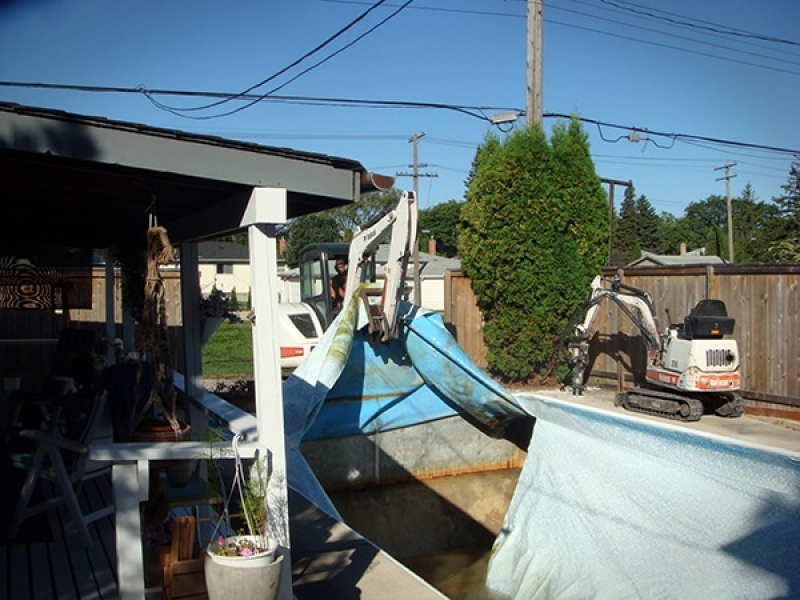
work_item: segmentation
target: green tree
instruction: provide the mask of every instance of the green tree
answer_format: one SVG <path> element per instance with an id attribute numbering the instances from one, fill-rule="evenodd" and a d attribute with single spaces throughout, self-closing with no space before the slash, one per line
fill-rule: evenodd
<path id="1" fill-rule="evenodd" d="M 696 242 L 696 247 L 706 247 L 707 253 L 727 258 L 727 199 L 717 195 L 711 195 L 706 200 L 690 203 L 685 210 L 685 217 L 695 239 L 700 241 Z"/>
<path id="2" fill-rule="evenodd" d="M 642 194 L 636 201 L 636 230 L 639 249 L 651 252 L 656 252 L 660 245 L 660 220 L 649 200 Z"/>
<path id="3" fill-rule="evenodd" d="M 364 195 L 358 201 L 330 211 L 336 221 L 342 241 L 350 242 L 353 232 L 357 229 L 364 228 L 390 210 L 398 203 L 402 192 L 398 189 L 394 188 L 388 191 L 376 192 Z"/>
<path id="4" fill-rule="evenodd" d="M 697 239 L 688 220 L 684 217 L 679 218 L 672 214 L 664 212 L 660 218 L 660 229 L 661 235 L 658 250 L 658 254 L 673 255 L 678 255 L 684 243 L 689 250 L 703 246 L 705 240 L 701 239 Z"/>
<path id="5" fill-rule="evenodd" d="M 633 185 L 629 185 L 626 189 L 620 209 L 619 216 L 615 221 L 615 225 L 612 237 L 612 253 L 610 262 L 611 266 L 622 266 L 640 257 L 640 252 L 637 235 L 636 202 L 634 198 L 635 193 Z"/>
<path id="6" fill-rule="evenodd" d="M 566 322 L 583 299 L 591 278 L 599 272 L 606 259 L 608 223 L 607 199 L 590 157 L 587 137 L 575 119 L 567 126 L 560 124 L 555 127 L 549 144 L 541 127 L 513 131 L 502 142 L 491 132 L 477 151 L 465 205 L 462 210 L 458 246 L 464 270 L 470 278 L 483 316 L 488 366 L 493 373 L 507 380 L 530 380 L 545 373 Z"/>
<path id="7" fill-rule="evenodd" d="M 449 257 L 456 256 L 458 252 L 457 241 L 459 219 L 464 202 L 459 202 L 451 200 L 420 211 L 419 216 L 419 225 L 421 249 L 426 249 L 427 240 L 431 238 L 436 239 L 437 253 Z"/>
<path id="8" fill-rule="evenodd" d="M 305 246 L 311 243 L 334 242 L 342 241 L 342 237 L 339 223 L 331 211 L 323 211 L 296 218 L 289 224 L 286 238 L 285 258 L 288 267 L 296 267 L 298 263 L 299 252 Z"/>
<path id="9" fill-rule="evenodd" d="M 787 183 L 781 187 L 785 194 L 772 199 L 779 208 L 781 220 L 773 225 L 774 232 L 773 236 L 775 241 L 770 245 L 771 254 L 773 254 L 775 260 L 782 262 L 800 262 L 800 155 L 796 155 L 791 165 Z"/>
<path id="10" fill-rule="evenodd" d="M 769 255 L 769 242 L 763 235 L 770 231 L 769 223 L 781 218 L 777 206 L 759 201 L 750 183 L 747 183 L 740 196 L 732 200 L 732 204 L 734 227 L 734 248 L 736 263 L 760 262 L 774 260 Z"/>
<path id="11" fill-rule="evenodd" d="M 240 305 L 235 286 L 231 290 L 229 300 L 229 307 L 231 311 L 235 312 L 240 310 Z"/>

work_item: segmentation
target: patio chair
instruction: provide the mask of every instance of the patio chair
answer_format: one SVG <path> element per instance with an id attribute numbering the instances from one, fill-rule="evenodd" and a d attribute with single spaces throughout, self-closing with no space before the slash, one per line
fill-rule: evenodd
<path id="1" fill-rule="evenodd" d="M 65 327 L 60 333 L 51 364 L 37 391 L 15 391 L 10 398 L 10 404 L 14 410 L 12 426 L 18 429 L 25 426 L 32 427 L 39 423 L 33 419 L 46 420 L 50 418 L 53 404 L 61 400 L 77 385 L 90 382 L 81 380 L 90 376 L 86 367 L 94 349 L 96 334 L 93 330 Z"/>
<path id="2" fill-rule="evenodd" d="M 88 547 L 93 546 L 87 525 L 114 512 L 113 504 L 84 515 L 78 499 L 83 484 L 88 480 L 110 472 L 111 464 L 91 462 L 88 457 L 88 443 L 98 437 L 108 419 L 105 394 L 96 394 L 90 386 L 79 391 L 65 403 L 58 420 L 63 426 L 49 430 L 22 430 L 20 435 L 31 440 L 35 445 L 32 452 L 10 454 L 11 462 L 14 467 L 28 471 L 9 529 L 8 536 L 12 540 L 17 534 L 21 524 L 32 516 L 56 509 L 65 503 L 72 524 L 77 530 L 83 544 Z M 32 505 L 31 501 L 35 489 L 41 481 L 52 482 L 55 495 Z"/>

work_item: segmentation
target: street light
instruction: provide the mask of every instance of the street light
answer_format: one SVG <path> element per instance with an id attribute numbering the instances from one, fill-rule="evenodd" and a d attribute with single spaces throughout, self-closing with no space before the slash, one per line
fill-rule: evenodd
<path id="1" fill-rule="evenodd" d="M 506 112 L 495 113 L 488 116 L 487 118 L 490 123 L 505 133 L 512 129 L 512 125 L 519 117 L 521 113 L 518 111 L 504 111 Z"/>

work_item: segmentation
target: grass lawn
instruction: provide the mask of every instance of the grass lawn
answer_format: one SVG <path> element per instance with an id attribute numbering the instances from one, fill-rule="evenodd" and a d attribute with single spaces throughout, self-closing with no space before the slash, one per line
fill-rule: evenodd
<path id="1" fill-rule="evenodd" d="M 224 322 L 212 336 L 210 340 L 202 350 L 203 372 L 206 379 L 253 379 L 252 325 L 250 321 L 245 321 L 238 323 Z"/>

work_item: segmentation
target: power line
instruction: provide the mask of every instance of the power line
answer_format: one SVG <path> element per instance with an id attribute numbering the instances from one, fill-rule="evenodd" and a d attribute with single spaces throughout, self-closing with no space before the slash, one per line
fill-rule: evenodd
<path id="1" fill-rule="evenodd" d="M 657 9 L 651 9 L 645 10 L 633 3 L 622 0 L 599 0 L 603 3 L 632 13 L 649 17 L 653 19 L 705 31 L 729 36 L 755 39 L 780 44 L 800 46 L 798 42 L 761 34 L 717 24 L 707 21 L 687 18 L 677 14 Z"/>
<path id="2" fill-rule="evenodd" d="M 198 107 L 188 108 L 171 107 L 156 100 L 144 89 L 142 93 L 157 107 L 180 117 L 201 120 L 206 120 L 229 116 L 247 109 L 311 71 L 343 52 L 393 18 L 411 4 L 415 0 L 408 0 L 391 14 L 344 46 L 293 77 L 286 82 L 270 91 L 255 98 L 246 104 L 235 109 L 213 115 L 193 116 L 184 113 L 210 109 L 236 99 L 242 98 L 249 93 L 282 75 L 331 43 L 369 15 L 374 10 L 386 2 L 386 0 L 380 0 L 344 27 L 311 50 L 282 69 L 244 91 L 230 96 L 217 102 Z"/>
<path id="3" fill-rule="evenodd" d="M 378 100 L 291 96 L 271 96 L 263 100 L 302 104 L 323 104 L 328 106 L 418 109 L 438 109 L 455 111 L 485 121 L 489 120 L 485 113 L 489 111 L 514 111 L 525 117 L 525 111 L 521 109 L 502 107 L 494 107 L 397 100 Z M 569 120 L 575 118 L 581 122 L 601 127 L 613 128 L 633 132 L 645 133 L 648 137 L 657 136 L 673 140 L 711 143 L 722 146 L 760 150 L 793 155 L 800 154 L 800 149 L 786 148 L 710 137 L 692 134 L 663 132 L 637 126 L 624 125 L 557 112 L 544 112 L 543 117 Z M 78 91 L 97 93 L 142 93 L 141 88 L 131 88 L 21 82 L 0 81 L 0 87 L 12 87 Z M 162 90 L 149 90 L 150 94 L 228 97 L 232 94 L 217 92 L 204 92 L 160 89 Z M 627 133 L 614 140 L 603 138 L 607 141 L 618 141 L 629 138 Z M 241 98 L 246 100 L 248 95 Z"/>

